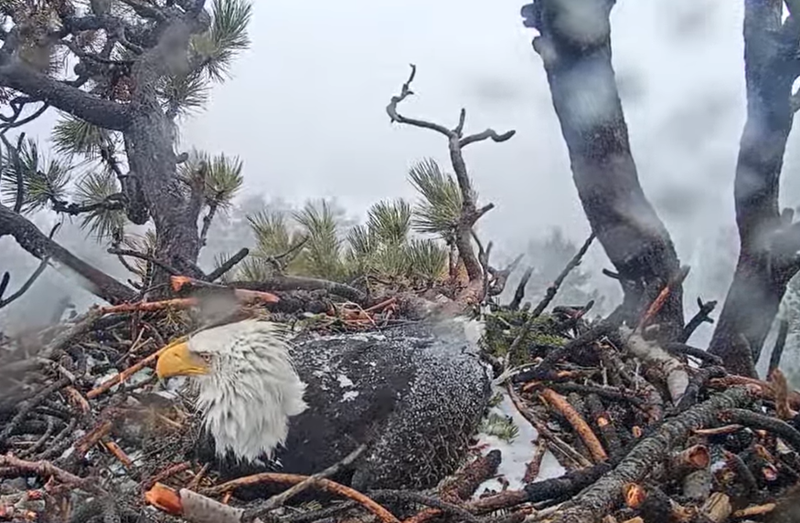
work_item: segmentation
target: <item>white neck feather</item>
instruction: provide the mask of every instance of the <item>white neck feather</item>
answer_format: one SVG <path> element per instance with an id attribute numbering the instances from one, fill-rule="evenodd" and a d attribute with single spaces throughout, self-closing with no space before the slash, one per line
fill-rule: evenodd
<path id="1" fill-rule="evenodd" d="M 214 437 L 217 456 L 223 456 L 230 450 L 237 459 L 252 462 L 264 457 L 272 458 L 275 449 L 286 441 L 290 419 L 308 408 L 303 398 L 306 386 L 300 379 L 293 365 L 285 331 L 279 325 L 255 320 L 248 320 L 199 333 L 189 341 L 192 351 L 203 352 L 206 346 L 212 354 L 212 372 L 196 378 L 195 383 L 198 389 L 197 406 L 204 415 L 204 428 Z"/>

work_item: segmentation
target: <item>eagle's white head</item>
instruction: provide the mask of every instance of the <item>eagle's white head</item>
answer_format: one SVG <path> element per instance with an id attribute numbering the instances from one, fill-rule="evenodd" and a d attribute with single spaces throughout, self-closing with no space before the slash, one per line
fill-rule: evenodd
<path id="1" fill-rule="evenodd" d="M 156 372 L 159 377 L 188 376 L 197 393 L 197 408 L 202 413 L 204 427 L 214 439 L 217 456 L 223 456 L 230 450 L 238 460 L 253 462 L 263 456 L 272 457 L 277 447 L 285 442 L 289 426 L 289 418 L 305 411 L 308 407 L 304 400 L 305 386 L 298 375 L 291 359 L 287 331 L 279 324 L 257 320 L 247 320 L 204 330 L 190 337 L 187 341 L 175 343 L 162 353 L 157 361 Z"/>

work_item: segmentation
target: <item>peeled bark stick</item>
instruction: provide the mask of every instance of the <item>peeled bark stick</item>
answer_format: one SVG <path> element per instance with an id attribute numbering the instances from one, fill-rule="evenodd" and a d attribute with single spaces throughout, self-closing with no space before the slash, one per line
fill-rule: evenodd
<path id="1" fill-rule="evenodd" d="M 508 383 L 506 387 L 513 404 L 521 414 L 536 430 L 540 437 L 545 438 L 551 442 L 554 449 L 561 453 L 580 467 L 590 467 L 592 463 L 557 435 L 551 432 L 545 424 L 538 419 L 531 410 L 526 407 L 521 399 L 514 389 L 511 383 Z"/>
<path id="2" fill-rule="evenodd" d="M 572 406 L 565 398 L 551 389 L 546 388 L 539 392 L 541 397 L 553 408 L 562 414 L 574 429 L 586 446 L 590 453 L 595 463 L 607 461 L 608 457 L 602 445 L 587 422 L 583 418 Z"/>
<path id="3" fill-rule="evenodd" d="M 771 384 L 775 399 L 776 412 L 779 418 L 783 420 L 792 420 L 798 413 L 791 409 L 789 402 L 789 386 L 784 374 L 780 369 L 777 368 L 769 373 L 769 383 Z"/>
<path id="4" fill-rule="evenodd" d="M 666 378 L 666 382 L 673 404 L 678 405 L 689 385 L 689 375 L 684 365 L 674 357 L 655 343 L 646 340 L 640 335 L 632 332 L 625 346 L 630 353 L 643 361 L 647 364 L 656 366 L 662 371 Z"/>
<path id="5" fill-rule="evenodd" d="M 713 492 L 701 507 L 699 512 L 712 523 L 722 523 L 728 520 L 728 519 L 732 513 L 732 508 L 729 497 L 725 494 L 720 492 Z"/>
<path id="6" fill-rule="evenodd" d="M 640 332 L 655 318 L 664 306 L 673 290 L 679 288 L 688 275 L 690 268 L 689 266 L 681 266 L 679 271 L 663 289 L 649 307 L 642 317 L 636 330 Z"/>
<path id="7" fill-rule="evenodd" d="M 178 309 L 186 309 L 198 305 L 198 300 L 194 298 L 177 298 L 160 301 L 125 303 L 125 304 L 103 307 L 99 309 L 102 314 L 122 313 L 142 311 L 143 312 L 153 312 L 169 308 Z"/>
<path id="8" fill-rule="evenodd" d="M 750 506 L 733 512 L 732 518 L 739 519 L 762 516 L 775 510 L 776 507 L 776 503 L 766 503 L 768 504 Z"/>
<path id="9" fill-rule="evenodd" d="M 186 489 L 177 491 L 157 482 L 152 488 L 145 493 L 145 500 L 155 507 L 171 515 L 180 517 L 191 523 L 243 523 L 244 509 L 229 506 Z M 261 523 L 261 520 L 256 518 L 252 523 Z"/>
<path id="10" fill-rule="evenodd" d="M 644 438 L 624 457 L 616 468 L 605 475 L 570 501 L 570 506 L 555 515 L 551 523 L 593 523 L 606 514 L 611 513 L 621 500 L 623 486 L 628 483 L 639 483 L 648 475 L 654 463 L 664 460 L 671 449 L 682 443 L 694 429 L 715 425 L 718 421 L 717 416 L 720 410 L 748 406 L 753 400 L 753 395 L 745 387 L 735 387 L 721 393 L 673 418 L 666 421 L 651 435 Z"/>

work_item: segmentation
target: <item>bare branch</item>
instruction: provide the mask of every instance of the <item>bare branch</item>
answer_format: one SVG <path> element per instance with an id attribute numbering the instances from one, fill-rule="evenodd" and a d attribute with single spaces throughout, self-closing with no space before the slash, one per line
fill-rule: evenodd
<path id="1" fill-rule="evenodd" d="M 525 294 L 525 289 L 533 273 L 534 268 L 529 266 L 525 271 L 516 289 L 514 297 L 508 306 L 510 310 L 514 311 L 518 310 L 521 304 Z"/>
<path id="2" fill-rule="evenodd" d="M 496 143 L 500 143 L 508 140 L 516 134 L 516 130 L 510 130 L 504 133 L 499 134 L 492 129 L 488 129 L 482 132 L 462 138 L 459 142 L 460 147 L 464 147 L 470 144 L 488 139 L 490 139 Z"/>
<path id="3" fill-rule="evenodd" d="M 463 131 L 465 123 L 466 115 L 466 109 L 462 108 L 460 112 L 459 121 L 457 127 L 453 131 L 454 134 L 458 136 L 462 136 Z"/>
<path id="4" fill-rule="evenodd" d="M 41 275 L 47 267 L 49 263 L 49 258 L 43 258 L 38 267 L 19 289 L 14 294 L 3 300 L 3 296 L 10 280 L 10 275 L 7 271 L 3 277 L 2 283 L 0 283 L 0 309 L 1 309 L 7 306 L 24 295 Z M 61 225 L 61 223 L 57 223 L 51 230 L 48 238 L 52 239 L 54 235 Z"/>
<path id="5" fill-rule="evenodd" d="M 126 198 L 123 194 L 119 193 L 110 195 L 100 202 L 89 204 L 68 203 L 57 200 L 52 200 L 52 207 L 55 212 L 68 214 L 73 216 L 85 213 L 92 212 L 99 210 L 123 210 L 125 207 L 125 202 Z"/>
<path id="6" fill-rule="evenodd" d="M 110 276 L 78 258 L 59 244 L 45 235 L 31 222 L 21 215 L 0 204 L 0 237 L 7 235 L 13 236 L 20 246 L 34 256 L 41 260 L 48 259 L 60 270 L 67 269 L 73 274 L 79 276 L 82 285 L 95 295 L 113 304 L 135 300 L 135 294 L 133 290 Z"/>
<path id="7" fill-rule="evenodd" d="M 113 130 L 123 130 L 129 122 L 128 107 L 112 101 L 105 100 L 43 74 L 37 72 L 26 66 L 17 59 L 3 52 L 0 55 L 0 85 L 22 92 L 36 100 L 44 102 L 66 112 L 70 113 L 95 125 Z"/>
<path id="8" fill-rule="evenodd" d="M 243 248 L 219 267 L 206 276 L 205 280 L 212 282 L 218 279 L 228 272 L 245 258 L 249 253 L 249 249 Z"/>
<path id="9" fill-rule="evenodd" d="M 128 256 L 141 259 L 147 261 L 160 267 L 172 275 L 181 275 L 180 271 L 177 270 L 165 263 L 152 256 L 132 250 L 125 249 L 109 248 L 106 252 L 119 256 Z"/>
<path id="10" fill-rule="evenodd" d="M 410 87 L 416 73 L 416 65 L 410 64 L 411 72 L 407 81 L 402 86 L 400 95 L 392 96 L 390 103 L 386 108 L 387 113 L 390 117 L 391 121 L 428 129 L 441 133 L 449 138 L 455 136 L 454 132 L 441 125 L 423 120 L 404 117 L 397 112 L 397 108 L 398 104 L 409 96 L 414 94 Z"/>
<path id="11" fill-rule="evenodd" d="M 510 276 L 517 267 L 525 255 L 520 254 L 507 266 L 503 269 L 499 270 L 489 267 L 489 270 L 493 277 L 491 283 L 489 290 L 489 296 L 498 296 L 503 292 Z"/>

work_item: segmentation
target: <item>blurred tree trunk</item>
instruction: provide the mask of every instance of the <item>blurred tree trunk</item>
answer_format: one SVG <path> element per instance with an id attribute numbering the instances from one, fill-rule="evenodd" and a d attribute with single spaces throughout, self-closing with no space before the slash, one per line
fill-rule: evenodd
<path id="1" fill-rule="evenodd" d="M 730 371 L 746 375 L 755 375 L 752 361 L 757 363 L 765 339 L 771 327 L 788 284 L 800 267 L 796 253 L 800 247 L 800 226 L 792 223 L 793 211 L 786 209 L 782 216 L 779 210 L 779 185 L 784 154 L 793 119 L 792 85 L 800 70 L 797 54 L 800 37 L 800 25 L 793 15 L 781 23 L 783 2 L 779 0 L 746 0 L 744 25 L 745 73 L 747 92 L 747 118 L 742 135 L 735 178 L 736 217 L 740 240 L 740 252 L 735 274 L 709 348 L 710 352 L 722 357 Z"/>
<path id="2" fill-rule="evenodd" d="M 533 47 L 543 60 L 554 106 L 569 153 L 574 182 L 588 220 L 619 275 L 623 286 L 628 319 L 634 321 L 643 304 L 650 299 L 679 272 L 679 261 L 669 234 L 642 190 L 628 140 L 628 132 L 611 62 L 610 13 L 614 4 L 613 0 L 537 0 L 521 9 L 526 25 L 538 29 L 541 35 L 534 39 Z M 656 321 L 662 325 L 665 337 L 674 338 L 683 328 L 682 290 L 679 286 L 670 296 Z"/>

